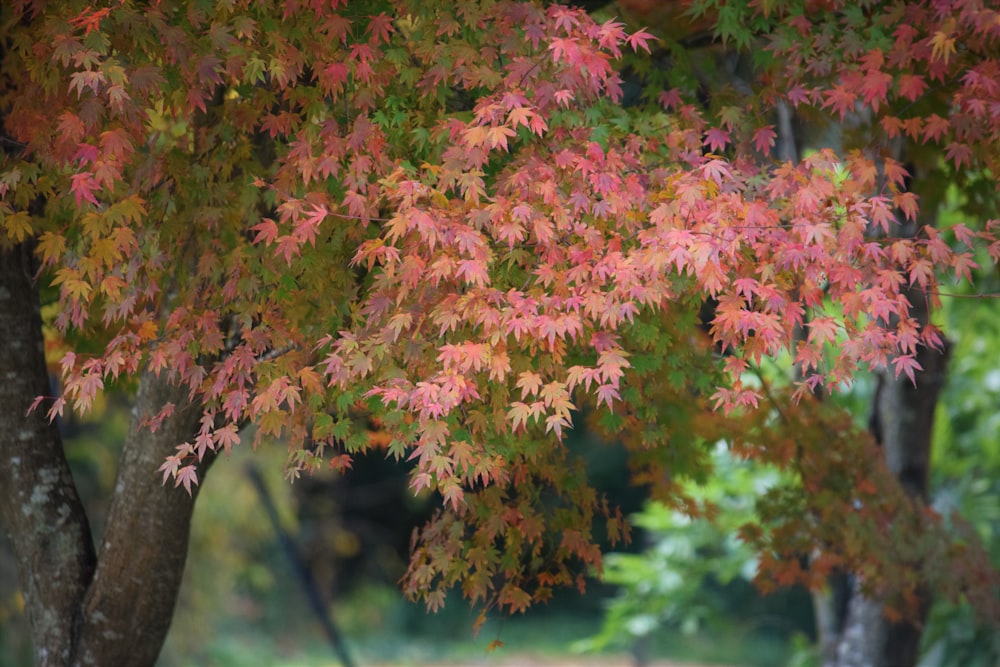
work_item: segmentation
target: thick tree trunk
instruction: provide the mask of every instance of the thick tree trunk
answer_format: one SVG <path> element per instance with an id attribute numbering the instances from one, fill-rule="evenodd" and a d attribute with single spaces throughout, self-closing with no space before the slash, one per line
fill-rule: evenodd
<path id="1" fill-rule="evenodd" d="M 154 665 L 170 624 L 185 562 L 194 497 L 171 485 L 163 486 L 157 468 L 174 447 L 194 435 L 200 414 L 187 400 L 185 392 L 150 374 L 142 374 L 130 429 L 124 448 L 99 556 L 95 552 L 86 515 L 78 497 L 56 428 L 46 420 L 43 410 L 24 416 L 34 396 L 50 393 L 42 345 L 41 323 L 30 250 L 23 247 L 0 255 L 0 391 L 0 516 L 13 544 L 33 637 L 35 666 L 84 666 L 142 667 Z M 142 425 L 144 419 L 154 414 L 168 401 L 178 406 L 154 434 Z"/>
<path id="2" fill-rule="evenodd" d="M 51 394 L 45 360 L 37 289 L 33 282 L 34 264 L 30 248 L 22 244 L 11 251 L 0 251 L 0 461 L 0 518 L 10 538 L 18 565 L 28 620 L 33 632 L 35 665 L 68 665 L 81 630 L 81 604 L 97 563 L 87 517 L 76 491 L 57 428 L 46 419 L 44 408 L 25 415 L 35 396 Z"/>
<path id="3" fill-rule="evenodd" d="M 143 374 L 133 411 L 132 422 L 121 457 L 112 501 L 104 532 L 95 575 L 83 601 L 83 623 L 75 665 L 119 665 L 123 667 L 138 667 L 154 665 L 169 628 L 186 560 L 191 518 L 197 491 L 195 486 L 191 496 L 171 484 L 163 485 L 157 469 L 177 445 L 191 438 L 196 431 L 200 412 L 186 401 L 186 392 L 151 374 Z M 173 415 L 153 434 L 143 424 L 144 419 L 156 414 L 167 401 L 177 406 Z M 200 471 L 203 475 L 208 464 L 206 459 Z"/>

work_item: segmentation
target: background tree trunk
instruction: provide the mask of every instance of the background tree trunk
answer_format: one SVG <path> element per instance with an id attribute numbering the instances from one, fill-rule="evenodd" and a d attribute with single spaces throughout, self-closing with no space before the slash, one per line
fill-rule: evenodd
<path id="1" fill-rule="evenodd" d="M 95 552 L 87 516 L 80 502 L 56 427 L 46 419 L 44 407 L 25 416 L 34 396 L 51 394 L 46 367 L 32 252 L 26 245 L 0 254 L 0 436 L 0 517 L 13 545 L 33 639 L 35 665 L 63 667 L 81 665 L 139 667 L 154 666 L 171 621 L 184 568 L 195 496 L 162 483 L 157 468 L 175 447 L 194 435 L 201 412 L 186 400 L 186 393 L 148 372 L 141 376 L 131 424 L 122 455 L 99 556 Z M 167 401 L 178 406 L 154 434 L 143 425 L 144 419 L 157 413 Z M 202 463 L 201 475 L 210 462 Z"/>
<path id="2" fill-rule="evenodd" d="M 881 372 L 873 407 L 873 424 L 888 465 L 909 495 L 924 501 L 928 495 L 928 476 L 934 413 L 938 398 L 946 377 L 947 354 L 925 348 L 917 355 L 924 371 L 917 374 L 916 387 L 906 377 L 894 378 L 891 372 Z M 823 667 L 914 667 L 918 661 L 922 629 L 920 625 L 929 610 L 930 600 L 924 595 L 916 612 L 917 623 L 889 623 L 883 615 L 881 601 L 868 598 L 861 593 L 859 583 L 854 581 L 838 635 L 835 653 L 826 657 Z M 926 309 L 919 306 L 921 321 L 926 322 Z"/>
<path id="3" fill-rule="evenodd" d="M 869 428 L 882 449 L 887 465 L 910 497 L 923 502 L 928 501 L 933 424 L 936 407 L 947 376 L 948 353 L 947 345 L 943 351 L 923 347 L 918 350 L 917 358 L 923 370 L 915 374 L 916 384 L 903 375 L 896 377 L 890 368 L 878 373 L 876 391 L 873 398 Z M 922 626 L 930 607 L 930 596 L 923 595 L 913 615 L 917 623 L 891 623 L 884 617 L 882 601 L 868 598 L 860 591 L 860 583 L 841 576 L 830 579 L 833 594 L 818 598 L 817 608 L 824 607 L 816 616 L 827 620 L 820 637 L 823 667 L 913 667 L 918 663 Z M 903 225 L 901 236 L 915 236 L 922 226 L 935 224 L 939 202 L 933 193 L 915 183 L 915 190 L 921 194 L 921 211 L 916 221 Z M 922 328 L 930 323 L 930 315 L 927 295 L 912 287 L 907 294 L 910 305 L 910 314 Z"/>

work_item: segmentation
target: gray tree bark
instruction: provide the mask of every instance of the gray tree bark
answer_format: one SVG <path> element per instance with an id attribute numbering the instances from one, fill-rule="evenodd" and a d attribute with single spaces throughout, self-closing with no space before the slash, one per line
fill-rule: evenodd
<path id="1" fill-rule="evenodd" d="M 945 381 L 947 368 L 947 353 L 923 348 L 917 356 L 924 370 L 916 375 L 916 386 L 904 377 L 896 378 L 889 372 L 882 372 L 873 407 L 873 425 L 890 469 L 910 496 L 926 501 L 928 494 L 928 477 L 934 414 L 938 398 Z M 889 623 L 882 613 L 882 601 L 865 597 L 860 588 L 860 583 L 856 581 L 851 585 L 845 616 L 837 634 L 834 652 L 824 660 L 824 667 L 913 667 L 918 663 L 922 623 L 929 609 L 930 599 L 924 594 L 914 615 L 916 622 Z M 923 324 L 927 322 L 927 313 L 922 301 L 914 300 L 916 315 Z"/>
<path id="2" fill-rule="evenodd" d="M 78 639 L 81 625 L 79 610 L 97 563 L 88 520 L 76 491 L 57 428 L 46 419 L 44 409 L 25 415 L 35 396 L 51 394 L 45 360 L 37 290 L 33 282 L 34 265 L 29 247 L 22 245 L 0 254 L 0 371 L 4 380 L 0 384 L 0 518 L 11 540 L 18 565 L 27 614 L 35 641 L 34 657 L 36 665 L 66 664 Z"/>
<path id="3" fill-rule="evenodd" d="M 915 384 L 905 376 L 895 377 L 890 368 L 879 372 L 869 426 L 884 455 L 888 467 L 911 498 L 926 502 L 929 494 L 929 474 L 935 409 L 947 377 L 948 353 L 947 347 L 941 351 L 923 347 L 918 350 L 917 359 L 923 370 L 915 374 Z M 861 590 L 860 582 L 840 575 L 831 580 L 831 593 L 817 598 L 818 617 L 821 621 L 821 651 L 823 667 L 915 667 L 918 661 L 923 622 L 926 618 L 931 602 L 928 593 L 921 596 L 918 609 L 912 610 L 913 622 L 891 623 L 884 617 L 882 601 L 866 597 Z M 901 236 L 915 236 L 921 227 L 935 223 L 937 203 L 933 197 L 923 197 L 918 220 L 904 225 Z M 912 287 L 907 294 L 910 304 L 910 314 L 922 328 L 930 323 L 927 295 Z"/>
<path id="4" fill-rule="evenodd" d="M 45 418 L 44 409 L 25 415 L 34 396 L 51 394 L 46 370 L 34 262 L 30 248 L 24 245 L 0 253 L 0 449 L 0 518 L 13 546 L 34 645 L 34 664 L 38 667 L 104 666 L 149 667 L 155 664 L 170 624 L 186 559 L 189 531 L 196 496 L 162 483 L 157 468 L 174 447 L 195 435 L 200 412 L 186 400 L 186 392 L 151 374 L 142 374 L 99 553 L 95 551 L 87 516 L 80 502 L 56 427 Z M 178 406 L 154 434 L 141 425 L 146 417 L 156 414 L 167 401 Z"/>

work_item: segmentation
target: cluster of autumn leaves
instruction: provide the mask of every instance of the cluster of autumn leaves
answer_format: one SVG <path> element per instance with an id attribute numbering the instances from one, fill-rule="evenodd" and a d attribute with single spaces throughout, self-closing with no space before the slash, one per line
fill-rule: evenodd
<path id="1" fill-rule="evenodd" d="M 0 209 L 5 242 L 32 238 L 59 297 L 55 326 L 68 347 L 62 361 L 63 394 L 47 407 L 54 417 L 68 402 L 85 411 L 105 385 L 147 367 L 186 386 L 204 409 L 201 431 L 163 464 L 163 479 L 190 488 L 205 452 L 237 446 L 245 425 L 290 444 L 292 469 L 350 465 L 350 453 L 366 449 L 373 420 L 389 434 L 388 452 L 414 461 L 413 488 L 440 491 L 448 509 L 422 535 L 408 585 L 437 605 L 449 585 L 461 583 L 471 598 L 485 597 L 498 570 L 509 576 L 498 602 L 518 610 L 553 585 L 577 582 L 575 564 L 598 564 L 590 525 L 603 514 L 617 533 L 622 519 L 592 492 L 561 441 L 582 408 L 625 416 L 613 431 L 621 438 L 662 395 L 626 391 L 646 376 L 632 365 L 637 327 L 672 319 L 690 321 L 687 329 L 655 328 L 661 354 L 710 354 L 690 316 L 706 298 L 717 303 L 709 334 L 729 375 L 706 371 L 678 383 L 698 410 L 755 413 L 764 398 L 760 387 L 744 380 L 761 360 L 789 349 L 803 374 L 798 397 L 847 382 L 858 369 L 887 365 L 914 379 L 917 346 L 942 344 L 938 330 L 915 323 L 907 307 L 914 286 L 932 302 L 943 270 L 968 279 L 977 246 L 997 261 L 996 223 L 952 229 L 957 246 L 931 227 L 904 238 L 897 223 L 917 218 L 917 201 L 905 188 L 907 170 L 871 145 L 849 152 L 819 151 L 797 163 L 776 164 L 769 156 L 779 137 L 769 111 L 779 103 L 845 118 L 863 107 L 887 138 L 939 144 L 956 170 L 996 166 L 997 59 L 981 57 L 997 42 L 997 14 L 980 3 L 955 1 L 951 19 L 919 3 L 887 3 L 884 13 L 859 14 L 843 3 L 726 3 L 747 20 L 718 24 L 718 37 L 737 46 L 752 38 L 730 26 L 744 25 L 769 53 L 753 95 L 710 114 L 690 89 L 651 91 L 648 104 L 624 108 L 619 60 L 656 49 L 653 34 L 557 5 L 522 3 L 415 3 L 390 16 L 370 3 L 229 2 L 211 8 L 170 0 L 110 9 L 18 1 L 3 10 L 29 26 L 11 35 L 4 60 L 6 131 L 24 146 L 0 164 Z M 97 354 L 74 354 L 69 347 L 82 336 L 99 343 Z M 660 435 L 641 446 L 699 447 Z M 710 16 L 720 3 L 702 0 L 692 10 Z M 38 197 L 47 202 L 42 214 L 26 213 Z"/>

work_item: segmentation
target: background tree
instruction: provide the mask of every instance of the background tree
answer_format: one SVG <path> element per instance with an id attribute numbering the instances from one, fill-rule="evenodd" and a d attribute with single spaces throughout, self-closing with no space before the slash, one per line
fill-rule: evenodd
<path id="1" fill-rule="evenodd" d="M 724 133 L 730 130 L 736 109 L 754 109 L 748 95 L 777 98 L 773 107 L 778 154 L 787 159 L 828 145 L 842 152 L 853 150 L 874 158 L 879 180 L 889 177 L 880 160 L 907 163 L 906 190 L 920 198 L 921 212 L 901 204 L 899 235 L 912 236 L 931 232 L 943 194 L 942 185 L 952 179 L 966 187 L 978 190 L 978 169 L 954 170 L 963 159 L 972 167 L 972 145 L 992 131 L 980 96 L 982 75 L 993 67 L 995 54 L 990 51 L 993 11 L 968 3 L 946 3 L 932 7 L 902 3 L 873 3 L 862 8 L 838 3 L 733 3 L 693 2 L 686 17 L 673 4 L 663 8 L 640 2 L 623 2 L 642 21 L 658 25 L 676 62 L 693 64 L 673 80 L 692 97 L 712 95 L 712 109 Z M 873 400 L 870 427 L 892 470 L 911 496 L 926 502 L 934 409 L 945 377 L 946 351 L 925 347 L 920 352 L 921 373 L 914 383 L 883 368 Z M 920 637 L 917 623 L 886 624 L 878 600 L 869 599 L 842 574 L 831 579 L 831 590 L 817 594 L 817 614 L 825 664 L 915 664 Z M 936 296 L 911 275 L 907 312 L 916 328 L 927 328 Z M 715 50 L 722 68 L 691 55 L 692 47 Z M 981 219 L 997 212 L 979 196 L 969 214 Z M 955 31 L 968 30 L 972 39 L 959 55 L 955 50 Z M 945 69 L 966 57 L 969 73 L 951 78 Z M 982 165 L 991 165 L 994 158 L 976 150 Z M 926 593 L 918 604 L 926 614 Z M 942 161 L 941 148 L 954 165 Z"/>
<path id="2" fill-rule="evenodd" d="M 947 115 L 889 116 L 919 141 L 947 140 L 945 154 L 957 170 L 993 165 L 995 91 L 980 57 L 995 52 L 995 11 L 955 2 L 960 18 L 942 27 L 918 4 L 899 5 L 915 33 L 896 34 L 893 49 L 852 41 L 870 25 L 893 20 L 896 4 L 863 12 L 822 2 L 830 28 L 810 30 L 813 5 L 701 7 L 720 37 L 744 46 L 754 34 L 772 36 L 766 59 L 761 86 L 730 104 L 715 90 L 707 111 L 696 86 L 665 85 L 648 105 L 625 106 L 615 61 L 627 51 L 652 51 L 652 35 L 566 7 L 507 2 L 394 5 L 287 1 L 222 3 L 6 3 L 2 10 L 4 155 L 0 200 L 10 298 L 7 331 L 31 332 L 36 352 L 42 337 L 33 304 L 37 276 L 59 289 L 52 326 L 62 346 L 60 395 L 34 402 L 29 438 L 19 416 L 4 429 L 2 453 L 25 463 L 8 471 L 0 503 L 20 561 L 40 664 L 150 664 L 156 657 L 183 566 L 188 521 L 199 479 L 216 452 L 240 445 L 243 425 L 255 424 L 255 439 L 287 442 L 292 476 L 326 465 L 346 471 L 353 453 L 375 447 L 415 463 L 410 487 L 438 491 L 443 505 L 415 542 L 405 589 L 435 610 L 453 585 L 471 600 L 518 612 L 601 563 L 593 532 L 598 518 L 613 539 L 625 531 L 620 515 L 595 493 L 562 440 L 578 409 L 593 409 L 634 448 L 635 479 L 689 514 L 712 512 L 685 494 L 678 479 L 709 470 L 710 443 L 724 436 L 736 454 L 779 464 L 798 476 L 763 509 L 766 531 L 744 535 L 765 551 L 762 578 L 818 584 L 835 566 L 858 573 L 864 593 L 902 613 L 916 611 L 922 586 L 943 586 L 938 564 L 947 562 L 950 586 L 988 612 L 992 603 L 974 545 L 941 549 L 934 518 L 904 496 L 843 416 L 809 398 L 850 380 L 858 367 L 884 368 L 912 383 L 944 338 L 913 307 L 917 295 L 935 298 L 938 271 L 967 277 L 973 256 L 926 225 L 900 230 L 918 211 L 898 155 L 821 150 L 797 162 L 771 163 L 775 105 L 828 107 L 844 117 L 859 104 L 879 115 L 896 95 L 916 101 L 929 82 L 906 78 L 911 61 L 927 67 L 931 80 L 960 80 Z M 136 409 L 100 551 L 95 556 L 55 431 L 37 415 L 88 409 L 105 383 L 137 382 Z M 755 380 L 754 366 L 789 349 L 803 374 L 793 397 Z M 44 365 L 10 347 L 7 369 L 31 390 L 9 395 L 10 415 L 21 415 L 26 395 L 45 394 Z M 958 241 L 1000 254 L 990 223 L 952 228 Z M 698 314 L 707 299 L 716 304 L 709 327 L 720 359 L 699 335 Z M 48 562 L 71 584 L 48 589 L 31 563 Z M 159 486 L 149 472 L 156 467 L 186 493 Z M 796 557 L 819 546 L 822 556 L 804 570 Z M 140 652 L 123 640 L 148 627 Z M 830 36 L 852 20 L 846 41 Z M 66 541 L 47 539 L 56 524 Z"/>

